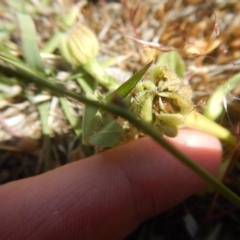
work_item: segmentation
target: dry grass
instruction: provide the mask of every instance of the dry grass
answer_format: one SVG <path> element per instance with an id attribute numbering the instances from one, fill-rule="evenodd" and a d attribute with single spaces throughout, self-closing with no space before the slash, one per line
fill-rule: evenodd
<path id="1" fill-rule="evenodd" d="M 156 59 L 165 51 L 172 49 L 179 52 L 185 61 L 187 72 L 186 76 L 194 90 L 194 100 L 196 104 L 202 99 L 209 96 L 219 85 L 227 81 L 233 75 L 239 72 L 240 64 L 240 33 L 239 28 L 240 18 L 239 14 L 240 4 L 239 0 L 204 2 L 199 0 L 179 1 L 159 1 L 155 0 L 145 1 L 138 0 L 106 1 L 102 0 L 95 4 L 85 1 L 80 1 L 76 4 L 69 0 L 50 1 L 44 6 L 43 1 L 36 0 L 27 2 L 26 9 L 32 15 L 37 28 L 39 46 L 41 50 L 57 29 L 61 29 L 58 21 L 65 16 L 73 6 L 78 10 L 78 21 L 85 23 L 92 28 L 97 35 L 100 43 L 100 50 L 99 59 L 117 58 L 116 65 L 107 69 L 121 81 L 127 79 L 130 75 L 139 70 L 151 60 Z M 12 82 L 10 86 L 1 87 L 1 93 L 13 95 L 0 101 L 0 183 L 8 182 L 16 179 L 28 177 L 43 172 L 43 156 L 46 150 L 46 146 L 44 146 L 40 118 L 36 104 L 44 100 L 48 100 L 50 108 L 48 121 L 51 129 L 50 169 L 71 161 L 77 160 L 92 153 L 92 148 L 83 148 L 79 139 L 75 134 L 68 122 L 60 106 L 59 99 L 43 92 L 37 94 L 34 86 L 26 93 L 24 89 L 25 85 L 14 84 L 14 76 L 9 76 Z M 3 33 L 0 37 L 2 47 L 7 46 L 13 55 L 22 57 L 22 51 L 19 30 L 14 9 L 9 2 L 15 1 L 5 1 L 0 4 L 0 27 Z M 234 239 L 235 234 L 239 232 L 237 212 L 230 212 L 210 225 L 216 228 L 221 225 L 220 230 L 224 232 L 226 239 Z M 240 120 L 239 109 L 239 100 L 240 88 L 238 87 L 232 93 L 228 105 L 228 116 L 221 119 L 222 123 L 229 129 L 236 127 Z M 60 82 L 66 79 L 69 74 L 69 67 L 63 64 L 60 54 L 56 51 L 50 54 L 42 54 L 45 66 L 57 69 L 57 75 Z M 179 223 L 185 213 L 181 208 L 165 214 L 163 218 Z M 76 117 L 81 118 L 82 114 L 82 106 L 73 102 L 69 102 Z M 187 204 L 189 210 L 197 209 L 197 218 L 202 219 L 201 210 L 196 207 L 196 201 L 190 200 Z M 168 235 L 167 239 L 176 239 L 169 229 L 177 228 L 167 225 L 165 233 L 158 231 L 159 236 Z M 212 199 L 206 198 L 197 199 L 197 204 L 206 209 Z M 73 80 L 63 83 L 70 89 L 74 90 L 78 88 Z M 224 231 L 222 225 L 229 217 L 233 223 L 233 227 L 228 226 Z M 140 44 L 136 39 L 158 44 L 158 48 L 152 48 L 150 44 Z M 227 180 L 239 193 L 237 176 L 235 182 Z M 214 231 L 206 227 L 206 231 L 208 235 Z M 182 239 L 189 239 L 185 230 L 184 234 Z M 238 165 L 235 170 L 235 177 L 239 171 Z M 138 232 L 135 239 L 142 234 Z M 204 105 L 200 105 L 201 110 Z"/>

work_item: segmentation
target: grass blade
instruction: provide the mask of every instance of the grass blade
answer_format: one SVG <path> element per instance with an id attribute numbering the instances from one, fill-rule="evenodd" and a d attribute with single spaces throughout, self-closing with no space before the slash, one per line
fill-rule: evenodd
<path id="1" fill-rule="evenodd" d="M 52 53 L 58 48 L 61 41 L 62 35 L 63 34 L 59 31 L 55 32 L 53 36 L 52 36 L 41 50 L 42 53 Z"/>
<path id="2" fill-rule="evenodd" d="M 44 72 L 44 70 L 40 56 L 40 54 L 37 42 L 37 36 L 34 23 L 32 19 L 29 15 L 21 13 L 18 13 L 17 16 L 18 17 L 21 34 L 21 36 L 23 47 L 24 56 L 26 61 L 28 65 L 39 71 Z"/>
<path id="3" fill-rule="evenodd" d="M 215 120 L 223 113 L 224 108 L 223 104 L 224 98 L 227 94 L 227 93 L 231 91 L 239 84 L 240 84 L 240 73 L 238 73 L 230 78 L 227 82 L 227 83 L 222 85 L 213 92 L 207 101 L 206 106 L 204 113 L 204 115 L 210 119 Z"/>
<path id="4" fill-rule="evenodd" d="M 82 132 L 81 129 L 81 124 L 80 119 L 78 119 L 72 114 L 71 109 L 71 108 L 68 103 L 65 97 L 59 97 L 60 102 L 65 115 L 71 125 L 74 130 L 75 133 L 79 138 Z"/>
<path id="5" fill-rule="evenodd" d="M 83 130 L 82 139 L 82 140 L 85 145 L 89 145 L 89 138 L 93 133 L 93 129 L 95 129 L 95 125 L 97 120 L 96 114 L 98 110 L 98 107 L 95 107 L 91 105 L 87 104 L 85 104 L 85 107 L 83 117 L 82 132 Z M 96 101 L 98 100 L 93 96 L 95 95 L 91 95 L 91 98 Z"/>
<path id="6" fill-rule="evenodd" d="M 38 109 L 42 126 L 43 140 L 42 152 L 40 157 L 43 158 L 44 166 L 43 168 L 44 172 L 51 170 L 50 164 L 51 158 L 50 159 L 51 149 L 51 143 L 50 139 L 51 129 L 48 123 L 48 121 L 49 107 L 48 102 L 42 102 L 38 104 Z"/>
<path id="7" fill-rule="evenodd" d="M 152 62 L 151 62 L 148 64 L 142 69 L 119 87 L 114 91 L 105 97 L 106 102 L 110 102 L 115 96 L 121 97 L 119 98 L 123 99 L 129 94 L 136 84 L 137 84 L 148 69 L 151 66 Z"/>
<path id="8" fill-rule="evenodd" d="M 192 160 L 175 147 L 161 136 L 159 134 L 156 129 L 140 120 L 135 117 L 132 113 L 121 107 L 113 104 L 103 104 L 98 101 L 90 99 L 81 95 L 70 91 L 54 83 L 49 81 L 40 75 L 40 76 L 33 70 L 25 72 L 21 71 L 21 74 L 11 68 L 8 68 L 0 65 L 0 67 L 6 71 L 12 72 L 18 76 L 22 74 L 29 82 L 33 82 L 45 88 L 58 96 L 62 94 L 89 105 L 97 109 L 100 108 L 104 110 L 120 116 L 126 119 L 144 132 L 150 136 L 157 142 L 166 149 L 174 156 L 193 171 L 201 177 L 215 189 L 230 201 L 237 206 L 240 207 L 240 197 L 238 196 L 227 187 L 211 175 Z M 5 60 L 6 58 L 6 62 L 11 63 L 12 59 L 4 57 L 0 54 L 0 59 Z M 21 68 L 25 64 L 20 64 Z M 12 62 L 15 63 L 15 61 Z"/>

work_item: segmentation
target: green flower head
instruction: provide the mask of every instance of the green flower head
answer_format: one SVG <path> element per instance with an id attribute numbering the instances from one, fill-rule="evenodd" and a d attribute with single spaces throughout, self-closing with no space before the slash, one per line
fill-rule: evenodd
<path id="1" fill-rule="evenodd" d="M 192 99 L 192 90 L 190 86 L 183 81 L 178 78 L 176 74 L 171 67 L 167 65 L 165 66 L 154 65 L 149 69 L 148 76 L 149 79 L 144 79 L 139 82 L 134 89 L 132 95 L 132 110 L 140 119 L 157 127 L 160 132 L 161 133 L 171 137 L 176 137 L 178 128 L 182 126 L 184 122 L 185 117 L 190 113 L 193 108 Z"/>

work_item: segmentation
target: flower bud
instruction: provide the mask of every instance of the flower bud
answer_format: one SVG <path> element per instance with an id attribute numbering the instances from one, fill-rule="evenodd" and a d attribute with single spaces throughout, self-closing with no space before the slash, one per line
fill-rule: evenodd
<path id="1" fill-rule="evenodd" d="M 60 49 L 61 52 L 63 56 L 69 63 L 74 65 L 77 66 L 83 65 L 95 58 L 98 53 L 99 49 L 99 45 L 98 40 L 96 36 L 88 27 L 81 24 L 78 24 L 78 25 L 72 28 L 68 33 L 64 34 L 61 42 Z"/>

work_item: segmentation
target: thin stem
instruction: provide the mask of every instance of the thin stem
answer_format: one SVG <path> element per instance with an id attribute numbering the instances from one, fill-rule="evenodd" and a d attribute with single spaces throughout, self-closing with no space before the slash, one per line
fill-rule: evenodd
<path id="1" fill-rule="evenodd" d="M 13 73 L 14 72 L 15 76 L 19 76 L 23 78 L 29 82 L 33 82 L 42 88 L 46 88 L 47 90 L 51 90 L 54 95 L 65 95 L 86 104 L 92 105 L 92 106 L 103 109 L 107 111 L 120 116 L 126 119 L 147 134 L 153 138 L 157 142 L 166 149 L 174 156 L 196 173 L 204 179 L 213 187 L 220 193 L 230 201 L 237 206 L 240 207 L 240 197 L 238 196 L 223 184 L 211 175 L 192 160 L 186 156 L 167 141 L 157 132 L 155 128 L 138 119 L 130 112 L 126 109 L 113 104 L 103 104 L 97 101 L 89 99 L 82 95 L 77 94 L 68 90 L 57 84 L 52 81 L 47 80 L 44 76 L 38 75 L 33 72 L 28 72 L 28 73 L 21 71 L 16 71 L 6 67 L 0 66 L 3 70 Z"/>
<path id="2" fill-rule="evenodd" d="M 125 109 L 115 105 L 111 104 L 105 105 L 100 103 L 96 101 L 91 100 L 84 97 L 68 91 L 64 89 L 62 93 L 67 95 L 86 104 L 89 104 L 95 107 L 101 108 L 105 110 L 118 115 L 126 119 L 133 124 L 138 128 L 142 130 L 150 136 L 157 142 L 166 149 L 173 155 L 178 158 L 178 159 L 192 170 L 203 178 L 212 186 L 224 196 L 234 204 L 240 207 L 240 198 L 233 192 L 223 184 L 211 175 L 192 160 L 185 155 L 162 137 L 156 130 L 156 129 L 138 119 L 131 113 Z"/>

